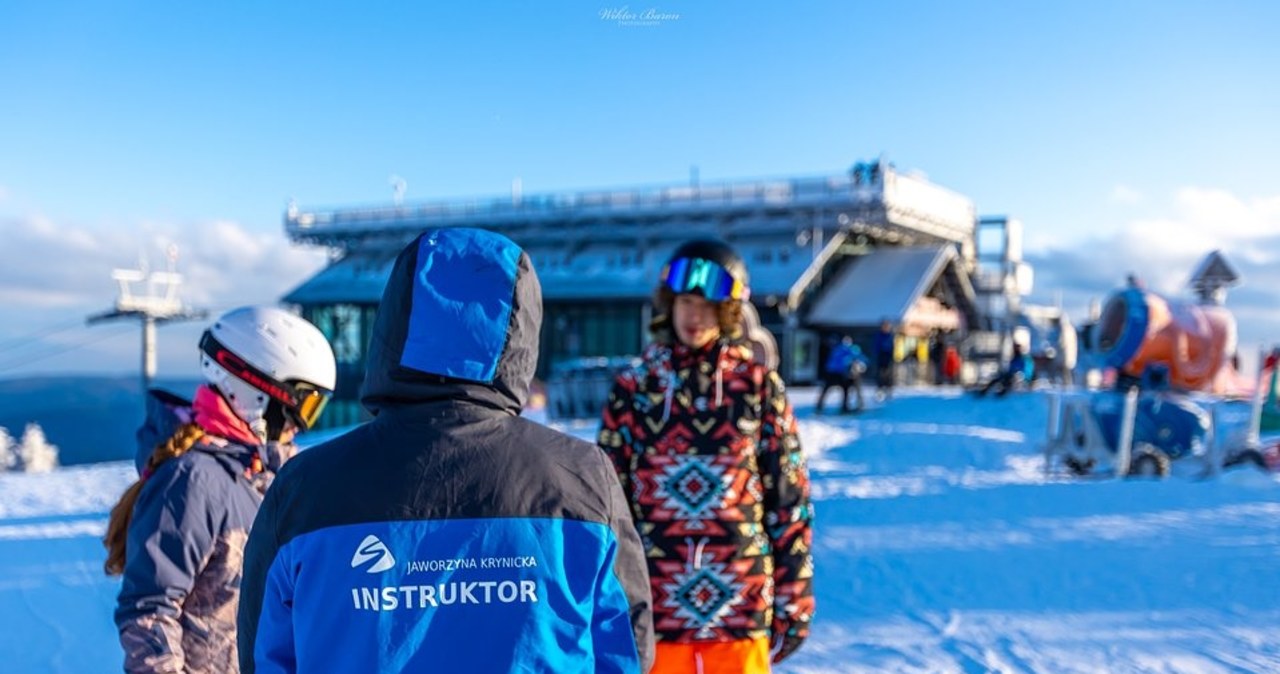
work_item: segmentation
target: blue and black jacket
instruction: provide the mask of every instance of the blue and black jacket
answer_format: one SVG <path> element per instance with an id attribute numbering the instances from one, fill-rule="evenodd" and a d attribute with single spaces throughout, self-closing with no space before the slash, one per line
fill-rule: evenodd
<path id="1" fill-rule="evenodd" d="M 645 672 L 652 661 L 652 623 L 646 562 L 621 489 L 606 457 L 598 448 L 519 417 L 537 364 L 542 292 L 527 255 L 503 236 L 482 230 L 451 228 L 425 232 L 399 255 L 384 294 L 372 336 L 362 399 L 376 419 L 287 463 L 268 492 L 247 545 L 239 620 L 239 655 L 243 672 Z"/>
<path id="2" fill-rule="evenodd" d="M 859 346 L 852 344 L 838 343 L 832 349 L 824 365 L 824 371 L 826 375 L 835 377 L 848 378 L 865 370 L 869 364 L 867 357 L 863 354 Z M 855 371 L 855 364 L 861 365 L 861 369 Z"/>

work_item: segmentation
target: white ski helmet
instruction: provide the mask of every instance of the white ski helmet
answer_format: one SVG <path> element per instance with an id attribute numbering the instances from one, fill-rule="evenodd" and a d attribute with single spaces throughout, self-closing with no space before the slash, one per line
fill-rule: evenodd
<path id="1" fill-rule="evenodd" d="M 307 430 L 314 425 L 336 385 L 336 364 L 331 346 L 319 329 L 299 316 L 277 308 L 251 306 L 233 309 L 216 320 L 200 339 L 201 367 L 204 376 L 224 397 L 236 415 L 246 422 L 264 441 L 277 439 L 286 419 L 293 421 L 299 430 Z"/>

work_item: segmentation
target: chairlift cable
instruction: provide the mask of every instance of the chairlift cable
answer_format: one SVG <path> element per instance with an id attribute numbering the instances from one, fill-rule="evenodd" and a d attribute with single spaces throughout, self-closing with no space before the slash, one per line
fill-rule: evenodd
<path id="1" fill-rule="evenodd" d="M 122 324 L 117 326 L 114 332 L 104 336 L 101 330 L 92 332 L 80 340 L 66 344 L 55 345 L 50 349 L 38 354 L 22 356 L 0 363 L 0 374 L 58 355 L 87 346 L 92 343 L 102 342 L 125 334 L 126 329 L 133 326 Z"/>
<path id="2" fill-rule="evenodd" d="M 15 350 L 33 342 L 80 327 L 86 327 L 82 318 L 70 322 L 52 325 L 29 334 L 15 337 L 6 343 L 0 343 L 0 354 Z"/>

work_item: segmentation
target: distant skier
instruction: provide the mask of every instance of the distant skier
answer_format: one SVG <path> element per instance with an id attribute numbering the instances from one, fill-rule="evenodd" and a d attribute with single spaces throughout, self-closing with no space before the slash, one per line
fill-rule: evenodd
<path id="1" fill-rule="evenodd" d="M 280 309 L 245 307 L 222 315 L 204 334 L 200 343 L 202 373 L 208 383 L 198 388 L 193 403 L 156 389 L 149 393 L 146 424 L 138 431 L 140 479 L 129 488 L 112 511 L 104 543 L 108 551 L 107 574 L 124 574 L 114 617 L 125 654 L 124 671 L 134 673 L 170 672 L 223 674 L 237 671 L 235 613 L 239 594 L 243 551 L 249 529 L 271 477 L 293 453 L 292 436 L 314 425 L 336 383 L 333 351 L 319 330 L 304 320 Z"/>
<path id="2" fill-rule="evenodd" d="M 928 355 L 929 367 L 932 374 L 933 384 L 940 385 L 946 383 L 946 379 L 944 371 L 945 357 L 948 346 L 945 342 L 941 333 L 935 330 L 931 332 L 928 342 Z"/>
<path id="3" fill-rule="evenodd" d="M 997 396 L 1002 397 L 1011 391 L 1019 387 L 1030 384 L 1034 374 L 1034 363 L 1031 357 L 1027 355 L 1021 344 L 1015 344 L 1013 348 L 1013 356 L 1005 369 L 975 392 L 977 396 L 983 397 L 993 389 L 997 389 Z"/>
<path id="4" fill-rule="evenodd" d="M 943 383 L 953 385 L 959 382 L 960 375 L 963 363 L 958 348 L 954 345 L 949 345 L 945 348 L 942 366 Z"/>
<path id="5" fill-rule="evenodd" d="M 399 673 L 596 672 L 604 674 L 645 672 L 652 660 L 651 601 L 643 549 L 613 469 L 599 448 L 520 417 L 537 364 L 542 313 L 541 288 L 527 253 L 503 236 L 486 230 L 453 227 L 426 231 L 399 253 L 386 285 L 370 341 L 361 401 L 376 417 L 340 437 L 306 451 L 288 464 L 267 494 L 246 548 L 239 622 L 240 661 L 245 674 L 395 672 Z"/>
<path id="6" fill-rule="evenodd" d="M 861 375 L 867 370 L 869 362 L 859 346 L 853 343 L 852 338 L 846 335 L 833 346 L 824 365 L 824 385 L 818 397 L 815 409 L 815 414 L 822 414 L 824 401 L 828 392 L 834 388 L 840 388 L 842 395 L 841 414 L 847 414 L 853 411 L 860 412 L 864 409 Z M 849 406 L 850 388 L 856 393 L 856 408 L 851 410 Z"/>
<path id="7" fill-rule="evenodd" d="M 891 398 L 895 380 L 895 363 L 896 340 L 891 322 L 887 319 L 882 321 L 879 331 L 874 337 L 873 348 L 875 358 L 876 378 L 877 389 L 876 394 L 877 399 L 881 401 Z"/>

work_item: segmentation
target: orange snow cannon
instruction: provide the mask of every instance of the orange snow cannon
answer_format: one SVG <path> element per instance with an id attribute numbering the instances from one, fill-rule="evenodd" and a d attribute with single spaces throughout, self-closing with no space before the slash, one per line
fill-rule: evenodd
<path id="1" fill-rule="evenodd" d="M 1230 361 L 1237 348 L 1237 326 L 1233 315 L 1225 307 L 1167 298 L 1141 288 L 1131 287 L 1112 294 L 1104 307 L 1097 337 L 1097 349 L 1104 356 L 1106 364 L 1124 375 L 1140 380 L 1151 364 L 1159 364 L 1167 368 L 1168 385 L 1181 390 L 1225 393 L 1232 389 L 1236 377 Z"/>

